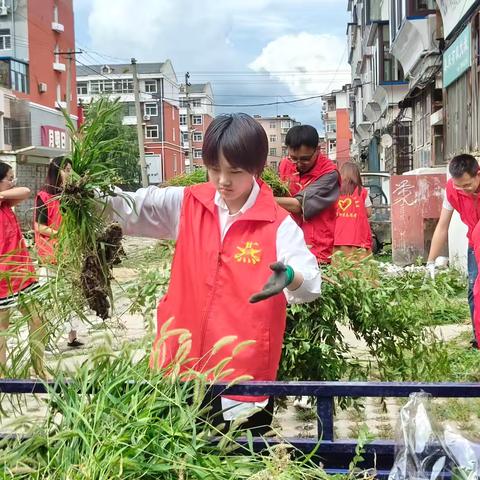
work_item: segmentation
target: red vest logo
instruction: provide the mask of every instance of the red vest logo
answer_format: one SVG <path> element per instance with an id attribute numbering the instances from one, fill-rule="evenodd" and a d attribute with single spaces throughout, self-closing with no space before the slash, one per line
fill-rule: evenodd
<path id="1" fill-rule="evenodd" d="M 246 263 L 255 265 L 261 261 L 261 250 L 258 242 L 245 242 L 245 246 L 241 247 L 240 245 L 236 247 L 238 251 L 234 256 L 235 260 L 240 263 Z"/>

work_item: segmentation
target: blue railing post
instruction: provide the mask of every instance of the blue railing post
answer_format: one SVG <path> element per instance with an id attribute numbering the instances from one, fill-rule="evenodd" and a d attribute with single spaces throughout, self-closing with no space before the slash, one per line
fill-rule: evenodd
<path id="1" fill-rule="evenodd" d="M 317 434 L 319 439 L 333 441 L 334 439 L 334 397 L 317 397 Z"/>

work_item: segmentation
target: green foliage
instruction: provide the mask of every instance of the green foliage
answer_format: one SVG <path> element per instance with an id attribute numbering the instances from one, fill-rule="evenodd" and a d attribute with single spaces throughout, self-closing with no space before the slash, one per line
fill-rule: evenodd
<path id="1" fill-rule="evenodd" d="M 201 479 L 234 480 L 249 479 L 263 480 L 328 479 L 327 474 L 306 457 L 293 458 L 291 446 L 282 445 L 268 449 L 261 455 L 253 451 L 251 435 L 247 434 L 249 445 L 242 447 L 234 441 L 241 432 L 239 425 L 234 425 L 227 434 L 223 435 L 206 421 L 208 406 L 203 402 L 207 375 L 189 373 L 189 382 L 180 381 L 178 376 L 151 371 L 148 366 L 148 357 L 139 358 L 134 350 L 126 348 L 116 355 L 105 346 L 93 354 L 72 379 L 58 378 L 55 387 L 49 389 L 48 401 L 48 415 L 44 424 L 34 427 L 30 438 L 19 442 L 7 441 L 0 444 L 3 478 L 40 480 L 47 479 L 52 480 L 111 479 L 115 478 L 156 480 Z M 211 442 L 213 436 L 221 436 L 217 445 Z M 351 467 L 354 468 L 361 453 L 360 449 Z"/>
<path id="2" fill-rule="evenodd" d="M 325 267 L 324 271 L 335 283 L 323 283 L 321 298 L 309 304 L 292 306 L 288 313 L 287 327 L 279 376 L 285 380 L 318 380 L 365 379 L 374 375 L 383 380 L 412 380 L 439 381 L 451 377 L 451 366 L 446 349 L 425 326 L 437 323 L 435 316 L 439 314 L 433 305 L 446 304 L 445 297 L 456 292 L 457 285 L 451 285 L 449 277 L 434 283 L 425 281 L 424 273 L 412 273 L 394 276 L 380 276 L 376 262 L 365 262 L 356 266 L 344 259 L 337 267 Z M 349 328 L 352 336 L 364 343 L 363 352 L 356 351 L 350 347 L 342 326 Z"/>
<path id="3" fill-rule="evenodd" d="M 202 168 L 197 168 L 190 173 L 185 173 L 174 177 L 169 180 L 166 184 L 168 186 L 184 186 L 184 187 L 206 182 L 208 181 L 207 174 L 206 170 Z"/>
<path id="4" fill-rule="evenodd" d="M 166 185 L 171 186 L 189 186 L 208 181 L 207 173 L 205 169 L 195 169 L 192 173 L 184 174 L 175 177 L 169 180 Z M 270 186 L 275 196 L 290 196 L 287 185 L 282 181 L 280 179 L 277 173 L 271 167 L 266 167 L 262 173 L 261 179 Z"/>
<path id="5" fill-rule="evenodd" d="M 137 135 L 135 128 L 122 124 L 123 116 L 123 112 L 122 105 L 116 100 L 112 101 L 107 98 L 101 98 L 100 100 L 94 101 L 86 107 L 85 122 L 85 129 L 87 130 L 100 123 L 97 119 L 101 118 L 102 123 L 96 139 L 100 142 L 108 142 L 108 148 L 97 153 L 97 157 L 96 161 L 114 170 L 119 177 L 120 181 L 119 183 L 128 190 L 134 190 L 141 186 L 141 174 L 138 159 L 139 153 Z M 105 118 L 104 112 L 109 110 L 110 114 Z"/>

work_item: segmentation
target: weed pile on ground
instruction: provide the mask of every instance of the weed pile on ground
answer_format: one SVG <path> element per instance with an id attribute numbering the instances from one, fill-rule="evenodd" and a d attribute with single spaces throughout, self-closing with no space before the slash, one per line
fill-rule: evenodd
<path id="1" fill-rule="evenodd" d="M 465 287 L 465 283 L 457 271 L 440 275 L 435 283 L 426 280 L 422 272 L 394 276 L 382 275 L 376 261 L 368 261 L 358 264 L 339 259 L 334 267 L 324 267 L 324 274 L 333 279 L 332 283 L 323 282 L 321 298 L 309 304 L 290 306 L 280 372 L 281 379 L 323 380 L 379 378 L 383 380 L 411 380 L 440 381 L 451 377 L 451 361 L 445 344 L 437 339 L 427 326 L 437 324 L 441 309 L 460 316 L 457 321 L 466 319 L 465 300 L 457 310 L 451 308 L 450 298 L 455 299 Z M 367 355 L 352 351 L 342 332 L 341 325 L 348 325 L 357 339 L 362 339 L 367 349 Z"/>

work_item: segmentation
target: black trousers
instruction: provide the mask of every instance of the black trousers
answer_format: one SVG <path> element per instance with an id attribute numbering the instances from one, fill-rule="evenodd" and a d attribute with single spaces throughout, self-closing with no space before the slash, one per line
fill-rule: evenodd
<path id="1" fill-rule="evenodd" d="M 240 427 L 241 430 L 250 430 L 253 436 L 261 436 L 270 431 L 274 408 L 274 398 L 270 397 L 267 404 L 263 409 L 248 417 L 244 423 Z M 207 394 L 203 402 L 203 406 L 210 406 L 211 408 L 208 413 L 206 419 L 210 424 L 216 427 L 224 423 L 224 427 L 220 429 L 222 433 L 227 433 L 232 422 L 224 420 L 221 400 L 220 396 L 212 396 Z"/>

